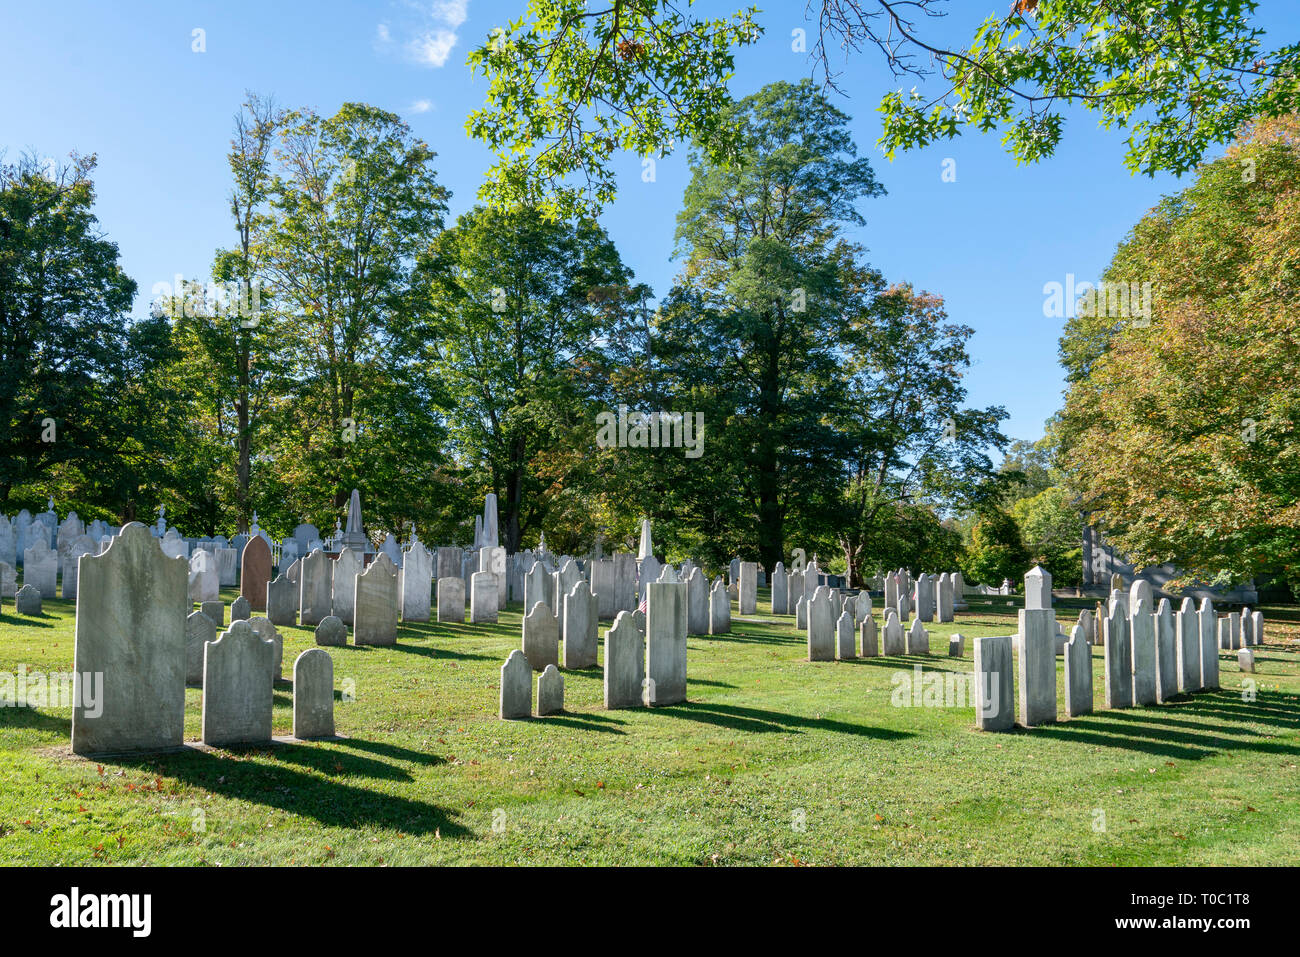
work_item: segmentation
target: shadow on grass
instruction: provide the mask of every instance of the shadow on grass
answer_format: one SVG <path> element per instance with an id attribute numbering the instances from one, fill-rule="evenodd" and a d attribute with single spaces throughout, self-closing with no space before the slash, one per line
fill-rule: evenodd
<path id="1" fill-rule="evenodd" d="M 353 828 L 370 825 L 389 828 L 411 834 L 428 834 L 438 830 L 443 838 L 469 837 L 473 834 L 454 819 L 457 813 L 426 803 L 386 794 L 374 789 L 326 779 L 286 765 L 283 761 L 318 769 L 325 774 L 356 774 L 378 780 L 410 780 L 407 773 L 380 762 L 339 751 L 333 744 L 355 745 L 354 738 L 319 746 L 281 744 L 273 750 L 255 749 L 248 753 L 269 753 L 272 762 L 246 760 L 224 752 L 189 751 L 183 754 L 113 759 L 118 764 L 159 773 L 222 796 L 272 807 L 334 827 Z M 388 769 L 380 775 L 378 766 Z"/>
<path id="2" fill-rule="evenodd" d="M 428 646 L 405 644 L 400 642 L 387 648 L 419 656 L 436 659 L 473 660 L 496 660 L 495 656 L 459 652 Z"/>
<path id="3" fill-rule="evenodd" d="M 627 733 L 620 728 L 624 722 L 615 720 L 604 716 L 585 713 L 581 714 L 562 712 L 543 717 L 530 719 L 545 724 L 555 724 L 579 730 L 622 735 Z"/>
<path id="4" fill-rule="evenodd" d="M 883 740 L 898 740 L 911 737 L 911 733 L 882 728 L 851 724 L 827 718 L 813 718 L 761 709 L 715 703 L 684 702 L 672 705 L 655 707 L 654 712 L 688 720 L 730 728 L 734 730 L 757 733 L 801 733 L 805 730 L 818 730 Z"/>
<path id="5" fill-rule="evenodd" d="M 1300 746 L 1267 739 L 1242 727 L 1225 727 L 1220 732 L 1202 725 L 1194 726 L 1175 720 L 1179 716 L 1202 716 L 1210 720 L 1228 719 L 1274 725 L 1280 728 L 1293 728 L 1300 724 L 1300 698 L 1292 695 L 1270 695 L 1268 700 L 1242 702 L 1240 696 L 1220 691 L 1194 696 L 1190 700 L 1161 709 L 1102 710 L 1061 723 L 1034 728 L 1030 733 L 1059 739 L 1127 750 L 1159 757 L 1196 760 L 1228 752 L 1239 751 L 1292 756 L 1300 754 Z"/>
<path id="6" fill-rule="evenodd" d="M 56 733 L 69 738 L 71 734 L 71 718 L 46 713 L 36 708 L 11 706 L 2 706 L 0 710 L 0 728 L 9 729 L 36 729 L 43 732 Z"/>
<path id="7" fill-rule="evenodd" d="M 40 628 L 53 628 L 56 622 L 60 619 L 43 610 L 40 614 L 36 616 L 0 613 L 0 626 L 28 626 Z"/>

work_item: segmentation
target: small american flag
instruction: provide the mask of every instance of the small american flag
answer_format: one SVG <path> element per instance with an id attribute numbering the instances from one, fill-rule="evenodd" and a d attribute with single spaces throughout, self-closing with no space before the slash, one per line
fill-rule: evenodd
<path id="1" fill-rule="evenodd" d="M 642 613 L 647 613 L 648 595 L 642 598 L 637 610 Z"/>

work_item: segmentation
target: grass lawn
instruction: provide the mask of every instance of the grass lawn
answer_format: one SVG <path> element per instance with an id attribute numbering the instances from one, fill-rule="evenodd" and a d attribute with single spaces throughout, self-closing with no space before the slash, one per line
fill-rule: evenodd
<path id="1" fill-rule="evenodd" d="M 1037 730 L 995 734 L 973 730 L 973 707 L 901 707 L 891 704 L 894 675 L 914 668 L 969 673 L 972 660 L 946 658 L 948 634 L 1008 634 L 1015 630 L 1015 609 L 1004 600 L 975 598 L 953 625 L 931 625 L 932 657 L 810 663 L 792 618 L 764 614 L 760 624 L 734 620 L 730 636 L 689 638 L 689 703 L 657 709 L 604 711 L 600 668 L 565 673 L 565 715 L 504 723 L 496 718 L 499 666 L 520 640 L 520 606 L 510 606 L 497 626 L 403 625 L 396 648 L 333 648 L 340 740 L 235 753 L 198 750 L 101 764 L 70 755 L 70 709 L 0 708 L 0 864 L 773 864 L 1296 864 L 1300 859 L 1300 619 L 1295 608 L 1265 608 L 1267 645 L 1257 651 L 1257 675 L 1240 675 L 1234 654 L 1221 654 L 1221 689 L 1157 707 L 1095 714 Z M 72 670 L 73 604 L 49 600 L 39 620 L 16 617 L 11 598 L 0 614 L 0 672 Z M 314 645 L 311 629 L 282 628 L 286 679 L 298 654 Z M 275 689 L 275 733 L 290 734 L 292 689 L 287 680 Z M 186 740 L 200 734 L 200 692 L 187 690 Z M 1079 608 L 1093 603 L 1061 601 L 1057 611 L 1067 630 Z M 1094 700 L 1102 702 L 1102 652 L 1094 648 Z M 1243 701 L 1243 679 L 1254 678 L 1257 698 Z M 341 700 L 345 681 L 356 700 Z"/>

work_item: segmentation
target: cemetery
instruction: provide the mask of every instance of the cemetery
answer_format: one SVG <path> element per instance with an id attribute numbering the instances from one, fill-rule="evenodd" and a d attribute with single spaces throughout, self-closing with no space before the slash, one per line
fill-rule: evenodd
<path id="1" fill-rule="evenodd" d="M 77 928 L 79 900 L 108 909 L 121 868 L 150 868 L 163 920 L 207 922 L 197 869 L 236 868 L 217 893 L 261 891 L 248 867 L 371 867 L 372 897 L 398 904 L 427 890 L 402 871 L 390 896 L 379 867 L 473 866 L 458 901 L 504 866 L 953 868 L 907 902 L 972 935 L 988 909 L 964 866 L 1075 868 L 1030 889 L 1044 915 L 1081 901 L 1090 921 L 1110 919 L 1114 887 L 1167 895 L 1145 868 L 1249 868 L 1300 864 L 1300 50 L 1288 4 L 1046 0 L 846 0 L 753 7 L 716 0 L 456 0 L 197 5 L 138 12 L 74 0 L 55 18 L 31 4 L 5 13 L 0 59 L 20 81 L 0 134 L 0 866 L 51 902 L 50 929 Z M 349 910 L 313 925 L 374 925 Z"/>
<path id="2" fill-rule="evenodd" d="M 968 586 L 961 573 L 886 572 L 857 590 L 796 552 L 789 570 L 736 560 L 713 580 L 699 563 L 656 558 L 651 522 L 642 522 L 636 554 L 555 555 L 544 548 L 507 554 L 499 544 L 497 497 L 487 495 L 471 546 L 431 546 L 365 528 L 359 490 L 351 493 L 346 525 L 327 537 L 303 523 L 288 537 L 187 538 L 165 523 L 83 526 L 75 513 L 0 518 L 0 543 L 22 542 L 19 581 L 0 605 L 0 682 L 5 859 L 48 863 L 227 864 L 346 863 L 1247 863 L 1294 850 L 1275 766 L 1292 755 L 1300 672 L 1294 618 L 1185 598 L 1175 607 L 1143 580 L 1114 585 L 1104 602 L 1059 593 L 1042 567 L 1027 570 L 1020 588 Z M 232 550 L 235 582 L 212 588 L 204 578 Z M 55 539 L 82 543 L 59 562 Z M 24 608 L 21 593 L 50 592 Z M 807 614 L 797 626 L 791 597 Z"/>

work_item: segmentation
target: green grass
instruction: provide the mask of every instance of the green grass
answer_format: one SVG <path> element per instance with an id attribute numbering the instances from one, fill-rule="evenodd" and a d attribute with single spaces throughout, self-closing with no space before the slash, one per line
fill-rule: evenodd
<path id="1" fill-rule="evenodd" d="M 1221 655 L 1222 690 L 1151 708 L 1098 713 L 1036 730 L 991 735 L 973 730 L 973 709 L 891 706 L 892 676 L 919 663 L 928 671 L 969 672 L 972 661 L 946 658 L 947 636 L 954 629 L 969 637 L 1014 632 L 1014 608 L 977 598 L 953 625 L 931 625 L 933 657 L 809 663 L 791 617 L 766 624 L 735 623 L 730 636 L 689 639 L 689 703 L 659 709 L 603 710 L 600 669 L 566 673 L 566 714 L 508 723 L 496 719 L 499 667 L 520 638 L 520 608 L 511 606 L 498 626 L 404 625 L 396 648 L 332 648 L 337 688 L 354 681 L 356 700 L 336 704 L 341 741 L 283 745 L 243 753 L 196 751 L 100 763 L 69 754 L 70 710 L 0 708 L 0 864 L 693 864 L 1293 864 L 1300 861 L 1300 670 L 1294 610 L 1267 609 L 1269 645 L 1258 651 L 1257 700 L 1244 701 L 1234 655 Z M 73 607 L 49 600 L 42 619 L 20 619 L 10 603 L 0 615 L 0 672 L 72 670 Z M 286 680 L 275 688 L 275 733 L 290 734 L 292 688 Z M 310 629 L 284 628 L 286 678 L 298 653 L 313 645 Z M 199 737 L 200 694 L 187 690 L 187 740 Z M 1096 701 L 1101 703 L 1102 650 L 1094 649 Z M 1061 602 L 1062 623 L 1086 604 Z"/>

